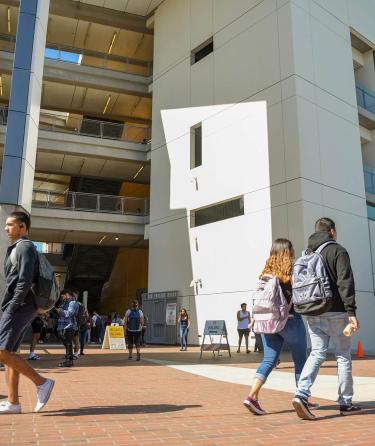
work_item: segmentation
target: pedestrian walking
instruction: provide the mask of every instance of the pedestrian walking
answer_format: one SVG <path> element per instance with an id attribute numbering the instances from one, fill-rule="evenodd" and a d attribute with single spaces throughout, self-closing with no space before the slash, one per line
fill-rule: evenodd
<path id="1" fill-rule="evenodd" d="M 181 346 L 180 351 L 187 351 L 188 341 L 188 336 L 190 324 L 190 318 L 185 308 L 182 308 L 179 315 L 178 322 L 180 325 L 180 342 Z"/>
<path id="2" fill-rule="evenodd" d="M 59 363 L 59 367 L 72 367 L 74 358 L 73 351 L 73 337 L 78 328 L 76 317 L 78 310 L 78 305 L 70 290 L 64 289 L 61 294 L 62 300 L 62 306 L 58 309 L 59 315 L 58 325 L 57 329 L 59 336 L 65 347 L 66 352 L 64 362 Z"/>
<path id="3" fill-rule="evenodd" d="M 135 346 L 137 352 L 137 356 L 136 360 L 139 361 L 140 359 L 140 348 L 142 327 L 144 322 L 143 312 L 139 308 L 137 299 L 131 302 L 131 308 L 126 311 L 124 319 L 125 324 L 126 328 L 127 338 L 128 343 L 129 355 L 128 360 L 132 359 L 132 355 L 133 347 Z"/>
<path id="4" fill-rule="evenodd" d="M 359 322 L 356 316 L 355 283 L 348 253 L 344 247 L 337 243 L 337 231 L 334 221 L 325 217 L 319 219 L 315 225 L 315 233 L 308 238 L 308 249 L 303 257 L 298 260 L 294 268 L 294 280 L 293 299 L 296 309 L 307 315 L 307 325 L 311 343 L 311 352 L 303 369 L 293 401 L 294 408 L 298 416 L 303 419 L 312 420 L 316 418 L 308 406 L 307 401 L 310 395 L 310 390 L 319 372 L 320 367 L 325 360 L 330 340 L 332 339 L 338 368 L 338 399 L 341 414 L 354 413 L 360 411 L 361 407 L 353 404 L 353 384 L 350 337 L 344 335 L 343 331 L 349 322 L 353 331 L 359 330 Z M 302 276 L 302 281 L 307 279 L 311 271 L 313 272 L 310 285 L 305 287 L 297 286 Z M 311 270 L 314 260 L 316 265 L 320 265 L 320 269 Z M 300 305 L 299 290 L 301 290 L 304 303 Z M 306 303 L 307 296 L 312 298 Z"/>
<path id="5" fill-rule="evenodd" d="M 241 309 L 237 313 L 237 320 L 238 322 L 237 329 L 239 337 L 237 353 L 240 353 L 240 350 L 243 337 L 245 338 L 246 353 L 250 353 L 249 346 L 248 347 L 250 330 L 249 327 L 251 321 L 250 317 L 250 313 L 247 309 L 247 304 L 242 302 Z"/>
<path id="6" fill-rule="evenodd" d="M 82 320 L 79 327 L 80 339 L 80 355 L 84 355 L 84 348 L 85 346 L 88 342 L 88 335 L 91 323 L 88 311 L 84 306 L 83 308 L 85 321 L 82 324 Z"/>
<path id="7" fill-rule="evenodd" d="M 269 375 L 277 364 L 284 343 L 288 344 L 291 351 L 295 370 L 296 386 L 306 360 L 306 354 L 307 344 L 305 327 L 301 316 L 295 313 L 291 302 L 292 298 L 292 269 L 294 258 L 294 250 L 292 244 L 289 240 L 281 238 L 275 240 L 272 245 L 269 257 L 259 277 L 259 281 L 254 299 L 252 311 L 252 327 L 254 331 L 261 334 L 264 350 L 263 359 L 258 368 L 249 395 L 242 401 L 246 408 L 255 415 L 263 415 L 267 413 L 261 406 L 259 402 L 259 394 Z M 310 404 L 315 408 L 318 406 Z"/>
<path id="8" fill-rule="evenodd" d="M 75 301 L 76 301 L 77 305 L 76 307 L 77 311 L 76 317 L 77 325 L 77 330 L 74 332 L 73 337 L 73 356 L 76 361 L 79 357 L 80 351 L 80 324 L 85 325 L 85 321 L 83 321 L 79 320 L 84 312 L 84 308 L 82 304 L 78 301 L 79 297 L 79 291 L 77 290 L 72 290 L 72 296 Z"/>
<path id="9" fill-rule="evenodd" d="M 7 250 L 4 262 L 4 271 L 6 283 L 6 288 L 1 307 L 3 311 L 0 320 L 0 360 L 5 366 L 5 375 L 7 391 L 7 400 L 0 403 L 0 414 L 14 414 L 21 413 L 21 407 L 19 399 L 19 383 L 20 375 L 24 375 L 35 384 L 37 392 L 37 399 L 34 411 L 38 412 L 48 403 L 54 384 L 53 380 L 45 378 L 35 371 L 21 356 L 16 353 L 22 341 L 25 331 L 30 323 L 37 315 L 37 310 L 33 300 L 32 286 L 37 280 L 39 272 L 38 263 L 38 254 L 34 245 L 28 239 L 28 232 L 31 224 L 30 217 L 24 212 L 13 212 L 7 219 L 5 225 L 5 231 L 11 243 Z M 17 266 L 14 268 L 14 261 Z"/>

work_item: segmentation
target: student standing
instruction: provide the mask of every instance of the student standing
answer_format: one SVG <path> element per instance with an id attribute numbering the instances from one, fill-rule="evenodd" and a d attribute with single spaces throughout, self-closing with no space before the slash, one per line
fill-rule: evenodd
<path id="1" fill-rule="evenodd" d="M 241 311 L 240 309 L 237 313 L 237 318 L 238 324 L 237 329 L 239 337 L 237 353 L 240 353 L 240 350 L 243 337 L 245 337 L 246 353 L 250 353 L 250 351 L 248 347 L 249 335 L 250 332 L 249 327 L 251 321 L 250 318 L 250 313 L 247 309 L 247 304 L 242 302 L 241 307 Z"/>
<path id="2" fill-rule="evenodd" d="M 180 351 L 187 351 L 188 341 L 188 335 L 190 324 L 190 318 L 185 308 L 182 308 L 179 315 L 178 322 L 180 325 L 180 340 L 181 346 Z"/>
<path id="3" fill-rule="evenodd" d="M 128 359 L 132 359 L 133 346 L 135 346 L 137 352 L 137 356 L 136 360 L 139 361 L 140 359 L 140 348 L 142 328 L 144 323 L 143 311 L 139 309 L 138 302 L 137 300 L 133 300 L 131 304 L 131 308 L 126 311 L 124 319 L 127 335 L 128 343 L 129 355 Z"/>
<path id="4" fill-rule="evenodd" d="M 35 371 L 21 356 L 16 353 L 21 343 L 26 329 L 37 314 L 36 306 L 33 301 L 32 286 L 38 275 L 38 256 L 35 246 L 27 239 L 31 221 L 29 216 L 24 212 L 12 212 L 5 222 L 5 230 L 12 245 L 8 247 L 4 263 L 4 269 L 6 284 L 6 290 L 2 303 L 3 312 L 0 319 L 0 360 L 5 366 L 5 373 L 8 399 L 0 405 L 0 414 L 12 414 L 21 413 L 21 408 L 18 391 L 20 375 L 24 375 L 35 384 L 37 392 L 37 400 L 34 411 L 38 412 L 48 403 L 54 384 L 53 380 L 45 378 Z M 13 264 L 12 256 L 15 256 L 16 268 Z"/>

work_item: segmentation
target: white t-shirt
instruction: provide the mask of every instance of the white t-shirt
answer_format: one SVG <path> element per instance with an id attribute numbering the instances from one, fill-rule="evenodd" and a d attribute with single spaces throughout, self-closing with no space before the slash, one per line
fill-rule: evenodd
<path id="1" fill-rule="evenodd" d="M 243 318 L 248 316 L 249 318 L 244 319 L 240 321 L 238 321 L 238 329 L 247 329 L 249 324 L 250 315 L 249 311 L 242 311 L 241 309 L 240 314 L 240 318 Z"/>
<path id="2" fill-rule="evenodd" d="M 127 320 L 129 315 L 132 310 L 128 309 L 125 314 L 124 320 L 127 326 Z M 138 330 L 129 330 L 127 327 L 127 330 L 132 332 L 133 331 L 137 332 L 142 330 L 142 328 L 141 323 Z M 138 309 L 137 311 L 139 312 L 140 318 L 144 317 L 143 316 L 143 314 L 142 310 Z"/>

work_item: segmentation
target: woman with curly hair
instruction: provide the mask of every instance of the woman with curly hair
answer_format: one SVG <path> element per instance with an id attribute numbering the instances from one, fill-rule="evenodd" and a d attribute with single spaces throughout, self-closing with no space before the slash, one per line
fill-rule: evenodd
<path id="1" fill-rule="evenodd" d="M 301 316 L 294 312 L 293 305 L 290 308 L 288 319 L 285 326 L 280 332 L 272 334 L 266 333 L 261 334 L 263 344 L 264 354 L 263 359 L 256 372 L 253 384 L 249 394 L 242 403 L 254 414 L 259 415 L 263 415 L 267 413 L 260 405 L 258 399 L 259 393 L 267 378 L 277 364 L 284 342 L 287 343 L 291 351 L 295 369 L 295 379 L 297 384 L 302 370 L 307 358 L 306 352 L 307 348 L 307 344 L 305 327 Z M 292 296 L 292 269 L 295 256 L 292 244 L 289 240 L 280 238 L 274 241 L 271 248 L 270 255 L 259 278 L 266 281 L 270 277 L 277 277 L 286 300 L 290 303 Z M 316 408 L 317 405 L 310 404 L 310 409 Z"/>

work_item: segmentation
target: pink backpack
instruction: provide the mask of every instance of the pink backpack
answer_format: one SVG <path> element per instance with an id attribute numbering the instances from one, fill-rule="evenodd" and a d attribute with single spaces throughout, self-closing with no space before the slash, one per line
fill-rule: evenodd
<path id="1" fill-rule="evenodd" d="M 252 317 L 254 322 L 253 329 L 254 333 L 266 333 L 270 334 L 280 332 L 284 327 L 288 319 L 289 312 L 291 305 L 287 301 L 282 291 L 279 281 L 277 277 L 267 275 L 260 279 L 252 298 Z"/>

